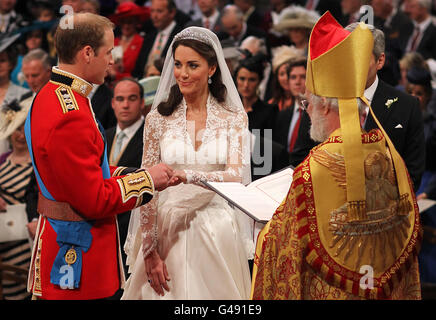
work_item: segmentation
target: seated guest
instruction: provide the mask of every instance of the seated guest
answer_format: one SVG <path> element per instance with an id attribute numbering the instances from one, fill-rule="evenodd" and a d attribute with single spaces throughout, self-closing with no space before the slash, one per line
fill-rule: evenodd
<path id="1" fill-rule="evenodd" d="M 32 101 L 30 98 L 26 100 L 19 102 L 15 100 L 3 107 L 0 111 L 0 139 L 8 139 L 12 149 L 12 151 L 0 165 L 0 203 L 8 205 L 20 204 L 25 202 L 25 192 L 31 178 L 33 172 L 33 168 L 24 133 L 24 123 Z M 29 241 L 25 240 L 12 241 L 0 243 L 0 254 L 2 257 L 2 262 L 10 265 L 28 268 L 30 264 L 31 252 Z M 2 284 L 4 298 L 8 300 L 18 300 L 30 298 L 30 294 L 27 292 L 26 285 L 10 280 L 3 280 Z"/>
<path id="2" fill-rule="evenodd" d="M 161 57 L 165 58 L 166 53 L 173 38 L 179 31 L 181 31 L 186 23 L 178 23 L 175 18 L 177 9 L 173 0 L 151 0 L 150 14 L 153 27 L 146 34 L 142 45 L 134 68 L 132 72 L 132 76 L 138 79 L 143 78 L 146 66 L 156 59 Z"/>
<path id="3" fill-rule="evenodd" d="M 290 63 L 295 59 L 299 57 L 303 57 L 302 52 L 294 47 L 285 46 L 277 47 L 273 54 L 272 66 L 273 68 L 273 92 L 272 97 L 267 103 L 273 104 L 277 104 L 280 111 L 290 108 L 294 102 L 294 97 L 291 92 L 289 85 L 288 71 Z"/>
<path id="4" fill-rule="evenodd" d="M 131 73 L 133 70 L 144 40 L 144 38 L 138 33 L 138 29 L 141 23 L 148 19 L 150 15 L 149 8 L 139 6 L 132 2 L 128 1 L 119 5 L 115 14 L 110 17 L 111 21 L 121 28 L 121 36 L 114 39 L 114 51 L 120 53 L 114 62 L 114 65 L 110 67 L 111 75 L 115 80 L 119 80 L 125 77 L 131 77 Z"/>
<path id="5" fill-rule="evenodd" d="M 222 29 L 220 14 L 218 7 L 218 0 L 198 0 L 197 3 L 199 8 L 201 12 L 201 17 L 197 19 L 191 21 L 186 24 L 185 27 L 193 26 L 197 26 L 206 28 L 216 33 L 220 32 Z"/>
<path id="6" fill-rule="evenodd" d="M 272 130 L 274 127 L 275 118 L 278 111 L 277 105 L 270 105 L 261 100 L 258 95 L 258 88 L 263 76 L 263 63 L 265 56 L 261 54 L 254 56 L 248 57 L 241 61 L 235 72 L 236 86 L 242 101 L 244 108 L 247 113 L 249 130 L 257 129 L 260 130 L 260 135 L 264 135 L 267 129 Z"/>
<path id="7" fill-rule="evenodd" d="M 218 33 L 219 40 L 227 39 L 231 39 L 235 46 L 239 47 L 244 39 L 249 36 L 253 36 L 264 39 L 269 53 L 269 45 L 268 45 L 266 33 L 262 30 L 251 25 L 248 25 L 244 20 L 242 11 L 235 5 L 227 5 L 222 9 L 221 17 L 222 31 Z"/>
<path id="8" fill-rule="evenodd" d="M 304 55 L 307 55 L 308 45 L 310 33 L 313 27 L 319 16 L 316 12 L 310 11 L 300 7 L 295 6 L 284 9 L 282 12 L 278 23 L 273 26 L 274 30 L 278 31 L 285 35 L 287 35 L 289 39 L 289 43 L 293 45 L 298 49 L 302 50 Z"/>

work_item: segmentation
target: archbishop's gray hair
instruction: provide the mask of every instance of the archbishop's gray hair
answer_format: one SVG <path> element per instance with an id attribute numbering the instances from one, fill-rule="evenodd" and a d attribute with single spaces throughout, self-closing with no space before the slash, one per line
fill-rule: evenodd
<path id="1" fill-rule="evenodd" d="M 385 52 L 385 36 L 383 32 L 379 29 L 376 28 L 372 25 L 368 24 L 364 25 L 370 30 L 373 36 L 374 40 L 373 54 L 376 61 L 381 55 L 381 54 Z M 345 29 L 351 32 L 355 30 L 356 27 L 360 24 L 359 22 L 355 22 L 345 27 Z"/>
<path id="2" fill-rule="evenodd" d="M 334 97 L 324 97 L 326 100 L 325 105 L 329 106 L 332 111 L 339 113 L 339 110 L 338 99 Z M 313 93 L 309 93 L 312 104 L 315 109 L 316 110 L 320 108 L 323 104 L 322 97 L 314 94 Z M 359 115 L 362 115 L 366 110 L 366 105 L 360 98 L 356 98 L 357 100 L 358 107 L 359 111 Z"/>

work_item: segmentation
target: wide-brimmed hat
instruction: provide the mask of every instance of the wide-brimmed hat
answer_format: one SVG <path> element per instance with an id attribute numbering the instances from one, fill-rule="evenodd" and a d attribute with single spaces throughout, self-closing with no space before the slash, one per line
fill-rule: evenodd
<path id="1" fill-rule="evenodd" d="M 301 59 L 302 60 L 306 59 L 304 55 L 304 51 L 300 49 L 298 49 L 294 46 L 288 46 L 284 45 L 274 49 L 272 53 L 273 56 L 272 63 L 273 72 L 276 73 L 278 69 L 283 63 L 288 62 L 293 62 Z"/>
<path id="2" fill-rule="evenodd" d="M 34 97 L 31 96 L 19 102 L 16 99 L 8 103 L 3 103 L 3 105 L 0 109 L 0 140 L 8 138 L 13 132 L 25 122 L 26 118 L 31 106 Z"/>
<path id="3" fill-rule="evenodd" d="M 273 30 L 283 33 L 292 28 L 305 28 L 311 30 L 320 17 L 315 11 L 310 11 L 302 7 L 296 6 L 290 6 L 282 11 L 279 16 L 278 23 L 273 26 Z"/>
<path id="4" fill-rule="evenodd" d="M 122 19 L 132 17 L 138 17 L 142 23 L 143 22 L 150 18 L 150 9 L 149 7 L 139 6 L 133 2 L 127 1 L 129 2 L 124 2 L 119 5 L 116 10 L 115 14 L 111 15 L 109 18 L 113 23 L 118 24 L 119 24 Z"/>
<path id="5" fill-rule="evenodd" d="M 152 104 L 159 84 L 160 78 L 160 76 L 149 76 L 151 77 L 147 77 L 140 80 L 139 81 L 144 90 L 144 103 L 146 106 Z"/>

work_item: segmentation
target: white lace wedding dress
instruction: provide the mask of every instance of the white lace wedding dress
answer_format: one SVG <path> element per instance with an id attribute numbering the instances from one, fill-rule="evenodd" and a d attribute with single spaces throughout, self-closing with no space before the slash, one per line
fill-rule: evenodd
<path id="1" fill-rule="evenodd" d="M 125 248 L 127 252 L 130 275 L 126 283 L 122 299 L 249 299 L 251 283 L 247 258 L 252 258 L 254 246 L 251 231 L 251 221 L 240 212 L 230 208 L 227 202 L 213 192 L 202 187 L 200 181 L 241 181 L 243 173 L 250 160 L 244 154 L 244 134 L 247 128 L 247 117 L 245 113 L 229 111 L 209 95 L 207 106 L 207 119 L 200 146 L 195 150 L 195 143 L 191 140 L 189 132 L 195 132 L 186 121 L 186 105 L 184 101 L 168 118 L 161 115 L 154 108 L 145 119 L 143 167 L 149 167 L 162 161 L 175 169 L 184 169 L 187 175 L 188 183 L 169 188 L 155 195 L 152 201 L 131 214 L 140 214 L 140 220 L 136 235 L 127 239 Z M 171 281 L 167 282 L 171 292 L 166 292 L 164 297 L 157 295 L 148 283 L 143 256 L 156 247 L 166 264 Z"/>

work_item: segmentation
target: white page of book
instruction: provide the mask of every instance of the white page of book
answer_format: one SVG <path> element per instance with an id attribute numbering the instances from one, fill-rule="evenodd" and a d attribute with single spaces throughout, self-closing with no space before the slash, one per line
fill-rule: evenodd
<path id="1" fill-rule="evenodd" d="M 436 201 L 428 199 L 421 199 L 417 201 L 417 203 L 419 208 L 419 212 L 423 212 L 431 207 L 436 204 Z"/>
<path id="2" fill-rule="evenodd" d="M 210 185 L 232 201 L 237 204 L 252 215 L 255 220 L 260 221 L 269 221 L 277 208 L 286 196 L 292 181 L 292 169 L 287 169 L 274 174 L 273 174 L 261 179 L 257 180 L 246 187 L 240 183 L 222 182 L 207 182 Z"/>

